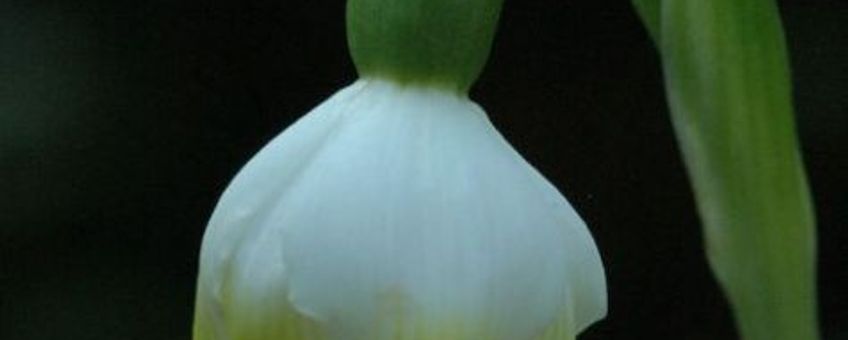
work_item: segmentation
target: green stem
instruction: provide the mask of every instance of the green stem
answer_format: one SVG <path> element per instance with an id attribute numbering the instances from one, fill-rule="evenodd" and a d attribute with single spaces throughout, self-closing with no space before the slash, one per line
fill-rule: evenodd
<path id="1" fill-rule="evenodd" d="M 794 126 L 788 58 L 778 10 L 773 0 L 633 0 L 658 47 L 662 59 L 669 105 L 675 130 L 694 189 L 704 228 L 708 259 L 714 272 L 730 301 L 743 338 L 753 340 L 805 340 L 818 338 L 815 285 L 815 232 L 812 206 Z"/>
<path id="2" fill-rule="evenodd" d="M 352 57 L 361 76 L 386 78 L 404 84 L 419 84 L 444 88 L 464 95 L 479 75 L 488 57 L 501 6 L 502 0 L 349 0 L 347 4 L 347 19 L 348 41 Z"/>

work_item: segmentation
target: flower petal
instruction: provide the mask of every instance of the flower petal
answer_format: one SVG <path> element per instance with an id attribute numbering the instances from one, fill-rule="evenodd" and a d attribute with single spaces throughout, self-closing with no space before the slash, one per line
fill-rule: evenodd
<path id="1" fill-rule="evenodd" d="M 506 143 L 474 102 L 435 90 L 397 86 L 372 79 L 358 96 L 366 98 L 350 104 L 344 115 L 351 117 L 337 132 L 334 140 L 312 157 L 309 167 L 275 208 L 270 221 L 283 227 L 284 261 L 290 269 L 291 298 L 298 309 L 326 321 L 332 338 L 359 339 L 396 339 L 388 334 L 402 334 L 401 339 L 430 339 L 450 328 L 467 335 L 448 339 L 526 339 L 539 334 L 558 319 L 565 320 L 573 335 L 605 314 L 606 302 L 604 278 L 599 256 L 587 228 L 563 197 Z M 386 322 L 402 314 L 403 322 Z"/>
<path id="2" fill-rule="evenodd" d="M 282 258 L 282 243 L 277 224 L 266 222 L 271 208 L 298 177 L 311 155 L 317 152 L 337 127 L 342 107 L 363 87 L 360 82 L 341 91 L 320 105 L 273 140 L 245 165 L 223 194 L 211 218 L 204 237 L 201 253 L 194 326 L 195 340 L 259 339 L 319 339 L 314 325 L 293 310 L 287 298 L 287 275 Z"/>
<path id="3" fill-rule="evenodd" d="M 563 197 L 507 144 L 477 105 L 463 97 L 424 88 L 402 87 L 378 80 L 362 80 L 337 93 L 275 139 L 246 165 L 221 198 L 209 225 L 202 250 L 195 325 L 195 339 L 319 339 L 360 340 L 441 339 L 569 339 L 606 313 L 605 281 L 599 255 L 584 223 Z"/>

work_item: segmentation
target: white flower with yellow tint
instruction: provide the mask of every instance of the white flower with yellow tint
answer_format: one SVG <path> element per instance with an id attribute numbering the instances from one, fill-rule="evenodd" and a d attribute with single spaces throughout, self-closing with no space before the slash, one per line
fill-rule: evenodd
<path id="1" fill-rule="evenodd" d="M 606 314 L 606 287 L 601 259 L 586 226 L 564 197 L 520 156 L 493 127 L 483 110 L 465 96 L 465 84 L 405 81 L 360 69 L 363 78 L 336 93 L 269 143 L 239 173 L 222 196 L 209 223 L 202 245 L 194 328 L 195 340 L 480 340 L 569 339 Z M 429 0 L 437 7 L 453 0 Z M 385 0 L 360 0 L 367 5 Z"/>

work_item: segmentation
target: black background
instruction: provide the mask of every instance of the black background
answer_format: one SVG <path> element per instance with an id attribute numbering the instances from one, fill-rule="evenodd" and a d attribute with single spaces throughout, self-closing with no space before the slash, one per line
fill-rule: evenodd
<path id="1" fill-rule="evenodd" d="M 344 32 L 344 1 L 0 1 L 0 339 L 189 339 L 198 248 L 207 217 L 228 181 L 259 147 L 330 94 L 356 79 L 347 53 Z M 604 259 L 609 282 L 610 316 L 587 331 L 580 339 L 735 339 L 730 312 L 703 259 L 698 220 L 666 111 L 657 54 L 627 1 L 507 0 L 489 64 L 471 94 L 487 110 L 495 124 L 522 154 L 564 192 L 590 226 Z M 817 208 L 819 226 L 820 310 L 825 339 L 848 339 L 848 232 L 848 32 L 848 4 L 838 1 L 780 1 L 792 57 L 798 125 Z"/>

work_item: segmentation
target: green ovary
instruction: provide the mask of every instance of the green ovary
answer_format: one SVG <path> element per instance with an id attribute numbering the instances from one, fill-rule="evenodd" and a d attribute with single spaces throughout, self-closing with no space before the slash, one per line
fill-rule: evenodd
<path id="1" fill-rule="evenodd" d="M 487 60 L 501 6 L 502 0 L 408 0 L 404 1 L 388 0 L 348 0 L 347 19 L 348 41 L 352 57 L 361 76 L 389 79 L 398 83 L 433 86 L 464 94 L 477 78 Z"/>

